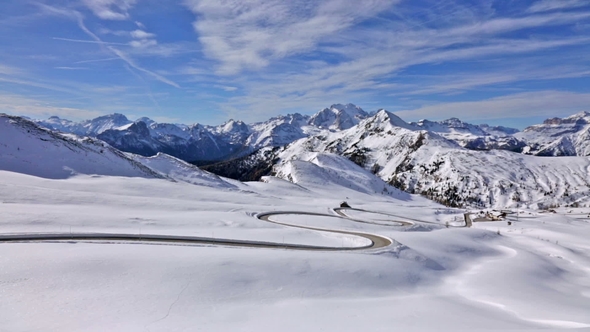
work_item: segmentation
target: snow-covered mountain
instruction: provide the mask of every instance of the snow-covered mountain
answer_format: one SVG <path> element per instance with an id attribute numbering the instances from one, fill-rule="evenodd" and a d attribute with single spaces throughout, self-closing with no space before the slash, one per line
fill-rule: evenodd
<path id="1" fill-rule="evenodd" d="M 586 112 L 581 112 L 565 118 L 554 118 L 545 120 L 543 124 L 535 125 L 526 128 L 523 132 L 515 134 L 515 137 L 521 140 L 526 141 L 528 145 L 524 152 L 528 154 L 543 156 L 586 156 L 590 155 L 590 113 Z"/>
<path id="2" fill-rule="evenodd" d="M 556 158 L 536 157 L 501 150 L 477 151 L 464 148 L 456 142 L 433 131 L 424 130 L 415 125 L 409 125 L 393 114 L 383 110 L 364 120 L 356 126 L 344 131 L 315 136 L 296 141 L 274 155 L 279 160 L 275 164 L 274 173 L 286 179 L 294 179 L 292 164 L 300 160 L 311 162 L 319 153 L 343 156 L 375 174 L 388 183 L 409 193 L 421 194 L 445 204 L 455 206 L 490 206 L 500 208 L 527 205 L 541 207 L 569 204 L 585 205 L 590 203 L 590 157 Z"/>
<path id="3" fill-rule="evenodd" d="M 318 112 L 313 116 L 305 116 L 298 113 L 275 117 L 263 122 L 248 124 L 241 121 L 230 120 L 220 126 L 204 126 L 199 124 L 187 125 L 164 123 L 158 123 L 146 117 L 131 121 L 121 114 L 112 114 L 77 123 L 55 117 L 44 120 L 38 120 L 37 123 L 52 130 L 84 136 L 96 137 L 123 151 L 149 156 L 162 152 L 190 162 L 215 161 L 224 160 L 244 156 L 261 148 L 283 146 L 296 140 L 326 131 L 347 129 L 357 124 L 369 114 L 354 104 L 335 104 Z"/>
<path id="4" fill-rule="evenodd" d="M 198 161 L 215 162 L 241 157 L 265 147 L 278 147 L 286 145 L 296 140 L 315 135 L 324 135 L 354 127 L 371 115 L 354 104 L 335 104 L 321 110 L 312 116 L 302 115 L 297 113 L 274 117 L 266 121 L 248 124 L 238 120 L 230 120 L 218 126 L 190 125 L 159 123 L 144 117 L 133 122 L 120 114 L 112 114 L 77 123 L 56 117 L 36 121 L 41 125 L 50 129 L 83 136 L 98 137 L 120 150 L 148 156 L 163 152 L 190 162 Z M 528 127 L 522 133 L 516 129 L 499 126 L 477 125 L 467 123 L 455 118 L 439 121 L 423 120 L 407 123 L 399 118 L 397 125 L 410 130 L 426 130 L 450 140 L 467 149 L 474 150 L 505 150 L 527 154 L 543 156 L 590 156 L 590 113 L 583 112 L 563 119 L 555 118 L 546 120 L 543 124 Z"/>
<path id="5" fill-rule="evenodd" d="M 221 134 L 217 133 L 202 125 L 198 124 L 180 127 L 173 124 L 166 124 L 152 123 L 149 127 L 144 121 L 137 121 L 124 128 L 116 128 L 107 130 L 96 136 L 98 138 L 121 150 L 145 156 L 151 156 L 161 152 L 168 154 L 187 161 L 208 160 L 215 160 L 225 158 L 242 149 L 243 145 L 239 140 L 235 143 Z"/>
<path id="6" fill-rule="evenodd" d="M 517 129 L 503 127 L 499 126 L 477 125 L 466 123 L 456 118 L 451 118 L 440 122 L 425 120 L 421 120 L 418 122 L 410 124 L 418 129 L 427 130 L 438 134 L 448 139 L 456 142 L 463 147 L 473 150 L 507 150 L 521 153 L 527 144 L 523 141 L 516 138 L 512 135 L 519 133 Z"/>
<path id="7" fill-rule="evenodd" d="M 86 120 L 78 123 L 63 119 L 53 116 L 46 120 L 38 120 L 37 123 L 47 128 L 62 132 L 71 133 L 82 136 L 89 136 L 94 137 L 102 133 L 107 130 L 114 129 L 124 130 L 129 125 L 134 123 L 121 114 L 115 113 L 109 115 L 101 116 L 91 120 Z"/>
<path id="8" fill-rule="evenodd" d="M 358 124 L 362 120 L 370 115 L 358 106 L 349 103 L 345 105 L 341 104 L 335 104 L 318 112 L 309 119 L 308 124 L 320 128 L 326 128 L 334 130 L 341 130 L 350 128 Z"/>
<path id="9" fill-rule="evenodd" d="M 176 158 L 160 153 L 152 157 L 144 157 L 123 152 L 98 139 L 93 138 L 55 132 L 42 127 L 31 121 L 18 117 L 0 114 L 0 170 L 21 173 L 51 179 L 63 179 L 78 175 L 97 175 L 167 179 L 174 181 L 180 181 L 194 184 L 224 188 L 234 188 L 235 186 L 212 174 Z"/>
<path id="10" fill-rule="evenodd" d="M 300 114 L 296 113 L 283 116 L 274 117 L 266 121 L 255 123 L 250 126 L 250 134 L 245 141 L 245 145 L 249 147 L 252 150 L 256 150 L 263 147 L 272 146 L 282 146 L 290 143 L 296 140 L 307 136 L 312 129 L 307 127 L 308 116 L 304 116 Z"/>

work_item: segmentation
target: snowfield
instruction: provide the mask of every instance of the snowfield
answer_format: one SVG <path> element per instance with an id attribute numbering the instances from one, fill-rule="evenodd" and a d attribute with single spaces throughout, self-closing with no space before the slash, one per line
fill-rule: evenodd
<path id="1" fill-rule="evenodd" d="M 379 177 L 340 156 L 327 153 L 309 153 L 283 163 L 283 177 L 291 176 L 295 183 L 276 177 L 264 177 L 263 181 L 243 183 L 218 177 L 164 154 L 149 158 L 122 153 L 98 141 L 52 133 L 13 118 L 2 117 L 0 132 L 0 233 L 114 233 L 175 235 L 347 248 L 362 247 L 368 240 L 355 236 L 287 226 L 291 225 L 380 235 L 393 240 L 389 247 L 354 251 L 316 251 L 122 241 L 44 241 L 0 243 L 0 331 L 274 331 L 443 330 L 528 330 L 577 328 L 590 329 L 590 229 L 589 208 L 558 208 L 554 214 L 523 208 L 503 221 L 474 223 L 473 227 L 462 227 L 464 210 L 445 207 L 420 196 L 407 194 L 388 185 Z M 269 212 L 300 211 L 322 215 L 273 215 L 279 225 L 256 218 L 258 214 Z M 344 200 L 357 210 L 333 211 Z M 570 169 L 581 168 L 576 162 L 568 162 Z M 566 183 L 570 178 L 560 173 Z M 337 212 L 350 217 L 337 217 Z"/>

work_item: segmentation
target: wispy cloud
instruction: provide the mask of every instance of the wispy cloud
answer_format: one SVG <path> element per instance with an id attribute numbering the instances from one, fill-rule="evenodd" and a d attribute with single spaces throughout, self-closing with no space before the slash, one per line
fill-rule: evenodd
<path id="1" fill-rule="evenodd" d="M 354 102 L 362 106 L 403 110 L 408 114 L 432 114 L 439 102 L 447 114 L 467 106 L 482 107 L 483 117 L 492 106 L 513 105 L 510 114 L 518 114 L 516 106 L 526 110 L 526 98 L 543 98 L 532 93 L 542 91 L 556 98 L 572 98 L 566 104 L 583 99 L 588 89 L 590 38 L 586 32 L 590 19 L 590 0 L 532 1 L 527 2 L 509 1 L 423 0 L 402 1 L 292 0 L 185 0 L 178 2 L 126 0 L 34 0 L 35 6 L 15 6 L 16 20 L 0 18 L 0 80 L 4 91 L 30 91 L 32 96 L 52 94 L 66 106 L 83 109 L 82 104 L 66 104 L 73 99 L 93 102 L 104 110 L 108 108 L 101 98 L 114 105 L 129 105 L 122 100 L 131 100 L 134 106 L 150 108 L 157 112 L 173 109 L 176 117 L 231 117 L 254 121 L 281 113 L 296 111 L 311 112 L 334 102 Z M 103 92 L 100 87 L 134 85 L 133 93 Z M 17 38 L 12 35 L 34 30 L 38 32 Z M 75 74 L 66 75 L 65 70 L 80 70 Z M 482 104 L 463 104 L 480 100 Z M 14 71 L 23 67 L 27 73 Z"/>
<path id="2" fill-rule="evenodd" d="M 132 35 L 130 36 L 137 39 L 150 39 L 155 38 L 155 34 L 146 32 L 147 31 L 137 29 L 137 30 L 132 31 L 128 34 Z"/>
<path id="3" fill-rule="evenodd" d="M 219 62 L 218 74 L 240 74 L 236 81 L 243 93 L 219 105 L 232 116 L 240 112 L 257 118 L 283 108 L 314 108 L 328 100 L 361 101 L 397 92 L 397 96 L 467 90 L 482 86 L 535 79 L 555 79 L 561 75 L 539 75 L 547 60 L 541 61 L 536 65 L 514 68 L 512 57 L 590 44 L 590 38 L 585 36 L 516 34 L 523 30 L 572 24 L 590 18 L 590 12 L 561 12 L 514 17 L 481 16 L 476 8 L 453 8 L 454 21 L 435 21 L 447 13 L 437 13 L 434 19 L 417 24 L 409 20 L 373 20 L 380 23 L 345 31 L 351 26 L 388 8 L 370 5 L 365 10 L 357 8 L 349 9 L 357 13 L 363 13 L 348 19 L 333 19 L 340 24 L 338 28 L 331 26 L 314 27 L 315 32 L 286 33 L 300 24 L 304 25 L 327 12 L 315 8 L 297 11 L 302 2 L 290 2 L 288 10 L 271 1 L 251 2 L 244 8 L 236 4 L 223 6 L 205 1 L 188 1 L 198 18 L 194 25 L 207 54 Z M 394 77 L 415 66 L 432 66 L 470 61 L 488 61 L 497 58 L 509 58 L 498 66 L 505 74 L 488 75 L 483 67 L 472 70 L 473 77 L 451 83 L 452 77 L 439 79 L 439 86 L 428 87 L 428 82 L 411 90 L 404 83 L 395 83 Z M 297 59 L 292 56 L 300 52 L 313 56 L 314 61 Z M 337 17 L 345 3 L 334 1 L 333 5 L 338 9 L 329 16 Z M 282 16 L 283 11 L 296 13 L 292 22 Z M 282 51 L 280 36 L 292 43 Z M 217 26 L 223 21 L 229 22 L 227 30 Z M 247 74 L 255 69 L 258 74 Z M 583 65 L 579 70 L 590 69 Z M 440 7 L 432 10 L 443 11 Z"/>
<path id="4" fill-rule="evenodd" d="M 83 0 L 83 3 L 98 17 L 105 20 L 125 20 L 129 18 L 129 14 L 128 12 L 137 2 L 137 0 Z"/>
<path id="5" fill-rule="evenodd" d="M 487 72 L 465 73 L 453 75 L 437 76 L 424 76 L 420 77 L 420 84 L 405 84 L 397 86 L 394 90 L 403 91 L 404 94 L 411 95 L 451 94 L 465 92 L 472 90 L 475 88 L 515 82 L 553 80 L 557 79 L 590 77 L 590 69 L 581 68 L 576 66 L 565 66 L 563 65 L 542 69 L 523 63 L 518 66 L 522 69 L 517 71 L 506 69 L 499 69 L 495 72 Z"/>
<path id="6" fill-rule="evenodd" d="M 235 74 L 244 69 L 257 69 L 267 66 L 270 60 L 282 58 L 314 49 L 321 39 L 338 32 L 345 30 L 361 19 L 372 16 L 390 7 L 395 1 L 380 1 L 376 0 L 358 1 L 338 1 L 332 0 L 320 2 L 304 1 L 260 0 L 244 1 L 187 0 L 186 5 L 199 17 L 193 24 L 208 57 L 220 60 L 219 74 Z"/>
<path id="7" fill-rule="evenodd" d="M 356 100 L 371 100 L 370 96 L 399 91 L 401 95 L 410 95 L 421 92 L 425 87 L 416 87 L 414 92 L 401 85 L 383 81 L 383 77 L 399 72 L 406 68 L 415 65 L 484 58 L 498 54 L 518 54 L 586 42 L 584 38 L 571 40 L 543 41 L 530 40 L 514 41 L 498 41 L 493 44 L 448 50 L 429 49 L 425 50 L 401 49 L 393 50 L 368 50 L 368 54 L 336 65 L 326 64 L 298 73 L 261 76 L 263 79 L 252 82 L 244 82 L 245 95 L 234 97 L 221 106 L 233 114 L 247 110 L 261 114 L 270 113 L 282 105 L 294 107 L 310 108 L 314 105 L 322 105 L 322 100 Z M 479 77 L 461 82 L 454 82 L 455 86 L 432 89 L 427 93 L 440 93 L 459 88 L 464 89 L 504 82 L 531 79 L 539 73 L 514 73 L 489 77 Z M 447 82 L 453 77 L 446 77 Z"/>
<path id="8" fill-rule="evenodd" d="M 86 60 L 76 61 L 75 64 L 91 63 L 98 62 L 103 62 L 116 60 L 120 60 L 120 58 L 118 57 L 109 57 L 111 58 L 98 59 Z"/>
<path id="9" fill-rule="evenodd" d="M 540 0 L 532 5 L 527 11 L 532 13 L 549 11 L 556 10 L 569 9 L 582 7 L 586 6 L 590 6 L 590 1 L 586 0 Z"/>
<path id="10" fill-rule="evenodd" d="M 135 48 L 146 48 L 157 45 L 157 41 L 155 40 L 141 39 L 143 40 L 134 40 L 129 43 L 129 45 Z"/>
<path id="11" fill-rule="evenodd" d="M 154 72 L 144 68 L 135 63 L 136 62 L 124 52 L 110 45 L 109 43 L 105 42 L 94 33 L 88 29 L 84 22 L 84 18 L 82 14 L 76 11 L 72 10 L 58 8 L 46 5 L 39 5 L 45 10 L 50 13 L 68 17 L 74 19 L 77 23 L 80 29 L 90 37 L 95 42 L 101 46 L 106 51 L 115 55 L 122 60 L 129 66 L 132 68 L 148 75 L 163 83 L 170 85 L 177 88 L 181 88 L 178 84 Z M 110 0 L 105 0 L 104 3 L 114 3 Z M 97 3 L 102 1 L 96 1 Z"/>
<path id="12" fill-rule="evenodd" d="M 238 88 L 234 86 L 220 85 L 214 85 L 214 87 L 221 89 L 227 92 L 232 92 L 238 90 Z"/>
<path id="13" fill-rule="evenodd" d="M 64 66 L 60 66 L 58 67 L 54 67 L 55 69 L 66 70 L 87 70 L 90 68 L 84 67 L 72 67 Z"/>
<path id="14" fill-rule="evenodd" d="M 13 75 L 17 74 L 21 72 L 21 70 L 17 68 L 0 64 L 0 75 Z"/>
<path id="15" fill-rule="evenodd" d="M 0 76 L 0 82 L 8 83 L 18 85 L 39 88 L 46 90 L 65 93 L 70 94 L 76 94 L 77 92 L 76 90 L 69 87 L 64 87 L 60 85 L 56 84 L 52 84 L 49 82 L 34 80 L 30 80 L 25 78 L 13 77 L 15 76 L 8 77 L 4 77 Z"/>
<path id="16" fill-rule="evenodd" d="M 100 45 L 117 45 L 124 46 L 128 44 L 123 43 L 104 42 L 102 41 L 92 40 L 74 39 L 57 37 L 53 37 L 52 39 L 57 40 L 72 42 L 81 43 L 102 44 Z"/>

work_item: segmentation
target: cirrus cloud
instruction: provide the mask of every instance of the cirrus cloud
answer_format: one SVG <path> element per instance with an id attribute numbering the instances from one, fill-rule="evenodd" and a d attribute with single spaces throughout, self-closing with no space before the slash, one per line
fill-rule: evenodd
<path id="1" fill-rule="evenodd" d="M 377 14 L 391 7 L 396 1 L 369 0 L 365 1 L 350 1 L 332 0 L 320 2 L 315 1 L 251 0 L 245 1 L 187 0 L 186 5 L 198 16 L 193 25 L 208 57 L 219 60 L 218 74 L 235 74 L 245 69 L 257 69 L 265 67 L 273 60 L 313 50 L 323 38 L 345 30 L 359 21 Z"/>
<path id="2" fill-rule="evenodd" d="M 128 12 L 137 2 L 137 0 L 83 0 L 84 4 L 98 17 L 105 20 L 125 20 L 129 18 Z"/>

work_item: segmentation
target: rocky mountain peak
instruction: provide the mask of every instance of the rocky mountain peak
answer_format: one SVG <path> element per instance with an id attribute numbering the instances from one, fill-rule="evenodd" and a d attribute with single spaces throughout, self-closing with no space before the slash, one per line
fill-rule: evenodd
<path id="1" fill-rule="evenodd" d="M 581 112 L 565 118 L 560 118 L 556 117 L 548 119 L 547 119 L 542 123 L 545 125 L 551 125 L 574 124 L 580 124 L 578 125 L 588 124 L 590 121 L 590 113 L 589 113 L 585 111 Z"/>
<path id="2" fill-rule="evenodd" d="M 341 104 L 333 104 L 328 108 L 324 108 L 309 119 L 308 124 L 313 126 L 335 130 L 341 130 L 348 129 L 358 124 L 362 120 L 368 117 L 370 115 L 356 105 L 350 103 L 345 105 Z"/>

